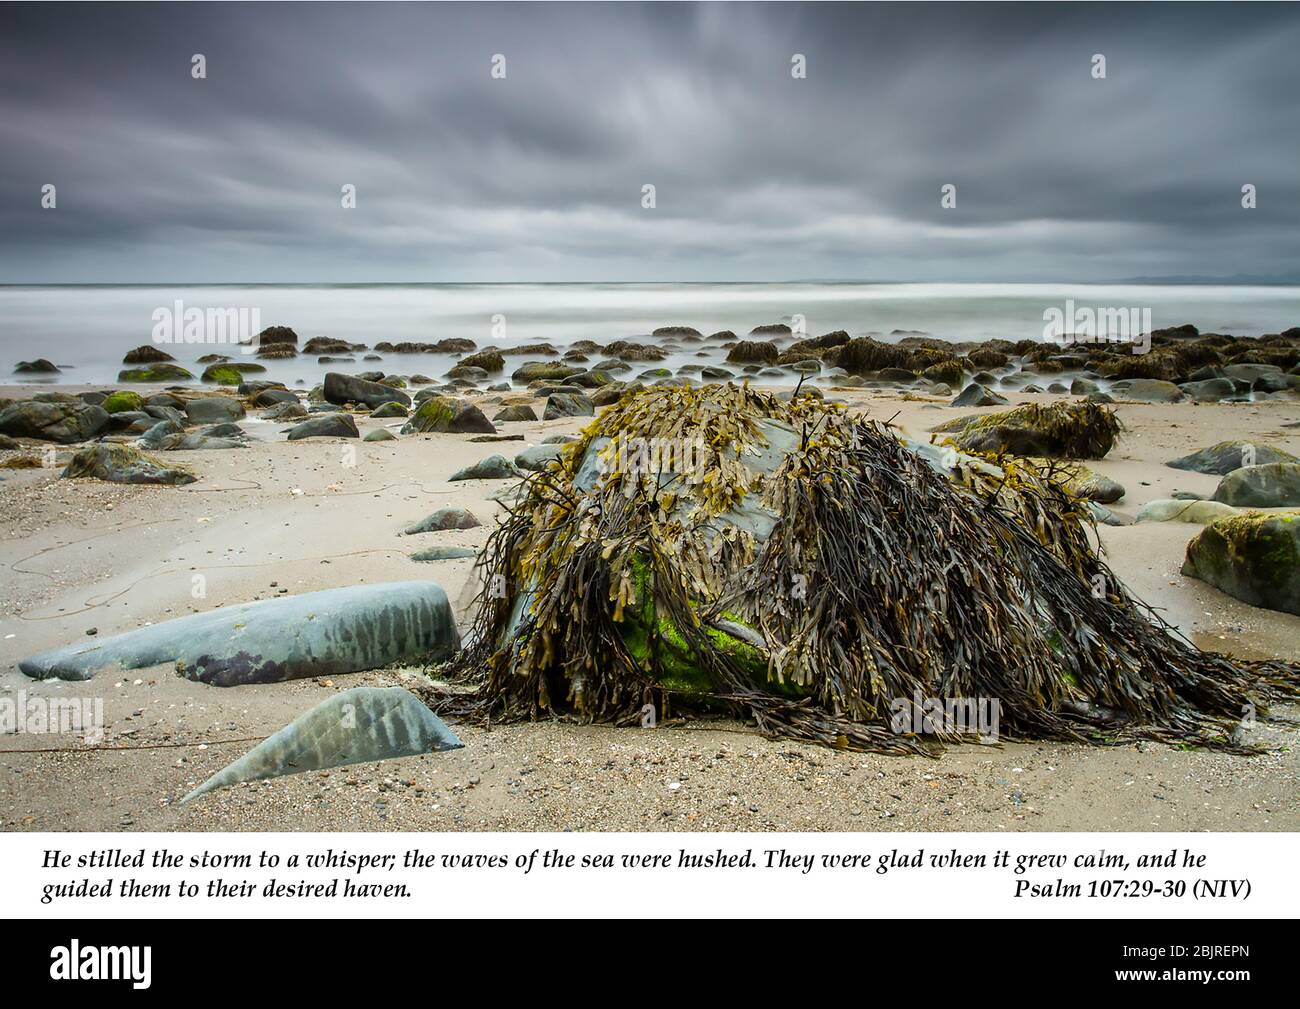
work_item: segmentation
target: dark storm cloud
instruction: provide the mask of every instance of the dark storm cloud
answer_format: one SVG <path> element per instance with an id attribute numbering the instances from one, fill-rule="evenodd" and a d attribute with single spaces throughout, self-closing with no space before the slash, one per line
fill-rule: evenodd
<path id="1" fill-rule="evenodd" d="M 0 281 L 787 279 L 1107 279 L 1136 275 L 1300 273 L 1300 70 L 1300 13 L 1283 5 L 445 5 L 114 5 L 0 7 Z M 58 185 L 58 209 L 39 209 L 43 184 Z M 1259 187 L 1259 210 L 1240 208 L 1244 183 Z M 191 54 L 207 56 L 208 79 L 190 79 Z M 342 184 L 357 185 L 358 209 L 340 209 Z M 1090 77 L 1091 54 L 1106 54 L 1107 80 Z M 957 185 L 957 209 L 940 208 L 940 186 Z M 807 56 L 808 79 L 791 79 L 792 54 Z M 641 209 L 641 185 L 657 186 L 657 209 Z M 507 79 L 490 78 L 493 53 L 506 55 Z"/>

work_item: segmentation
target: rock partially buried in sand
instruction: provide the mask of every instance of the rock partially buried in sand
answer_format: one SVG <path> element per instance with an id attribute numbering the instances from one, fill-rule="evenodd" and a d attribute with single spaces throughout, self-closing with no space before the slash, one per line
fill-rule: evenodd
<path id="1" fill-rule="evenodd" d="M 1145 504 L 1136 516 L 1135 522 L 1168 522 L 1173 521 L 1200 524 L 1205 524 L 1237 514 L 1237 510 L 1231 506 L 1212 501 L 1172 499 L 1156 499 Z"/>
<path id="2" fill-rule="evenodd" d="M 522 475 L 521 471 L 509 460 L 500 455 L 492 455 L 474 464 L 456 472 L 448 478 L 449 483 L 468 480 L 490 480 L 514 478 Z"/>
<path id="3" fill-rule="evenodd" d="M 1247 604 L 1300 615 L 1300 512 L 1284 513 L 1248 513 L 1210 523 L 1188 543 L 1182 574 L 1200 579 Z"/>
<path id="4" fill-rule="evenodd" d="M 1300 461 L 1288 452 L 1242 440 L 1232 440 L 1222 442 L 1166 463 L 1171 468 L 1207 474 L 1224 476 L 1247 465 L 1264 465 L 1277 462 L 1295 462 Z"/>
<path id="5" fill-rule="evenodd" d="M 61 474 L 64 479 L 92 478 L 116 483 L 181 485 L 195 482 L 198 477 L 185 469 L 168 467 L 136 448 L 123 444 L 100 443 L 82 449 L 76 453 Z"/>
<path id="6" fill-rule="evenodd" d="M 420 562 L 431 562 L 475 558 L 478 552 L 471 548 L 448 546 L 433 546 L 411 554 L 410 560 Z"/>
<path id="7" fill-rule="evenodd" d="M 442 508 L 421 520 L 408 526 L 404 531 L 405 536 L 435 531 L 462 530 L 479 527 L 481 524 L 475 516 L 464 508 Z"/>
<path id="8" fill-rule="evenodd" d="M 247 603 L 172 620 L 104 639 L 42 653 L 18 663 L 22 672 L 34 678 L 91 679 L 98 670 L 113 667 L 134 669 L 175 661 L 178 672 L 190 679 L 222 687 L 355 672 L 415 658 L 444 659 L 458 648 L 459 637 L 445 592 L 435 582 L 409 581 L 338 588 L 300 595 Z"/>
<path id="9" fill-rule="evenodd" d="M 410 691 L 400 687 L 358 687 L 333 695 L 293 721 L 183 797 L 182 803 L 215 789 L 243 782 L 341 766 L 456 749 L 464 746 L 454 732 Z"/>
<path id="10" fill-rule="evenodd" d="M 435 433 L 448 431 L 456 414 L 456 404 L 448 398 L 436 393 L 431 393 L 423 398 L 407 422 L 401 429 L 401 434 Z"/>
<path id="11" fill-rule="evenodd" d="M 1009 401 L 1004 397 L 977 383 L 973 383 L 965 387 L 962 392 L 951 401 L 950 405 L 956 407 L 979 407 L 999 405 L 1006 405 Z"/>

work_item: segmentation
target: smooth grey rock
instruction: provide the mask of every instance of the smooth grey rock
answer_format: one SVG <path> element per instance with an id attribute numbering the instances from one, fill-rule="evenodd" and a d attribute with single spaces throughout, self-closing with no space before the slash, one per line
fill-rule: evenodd
<path id="1" fill-rule="evenodd" d="M 379 442 L 394 441 L 398 440 L 394 434 L 386 429 L 380 428 L 369 432 L 361 439 L 365 442 Z"/>
<path id="2" fill-rule="evenodd" d="M 323 395 L 326 400 L 337 405 L 345 405 L 350 402 L 363 404 L 373 409 L 387 402 L 397 402 L 407 406 L 411 404 L 411 397 L 400 390 L 360 377 L 349 376 L 334 372 L 326 373 L 323 384 Z"/>
<path id="3" fill-rule="evenodd" d="M 1126 379 L 1115 382 L 1111 385 L 1110 391 L 1115 398 L 1141 402 L 1166 403 L 1178 402 L 1184 398 L 1184 392 L 1174 383 L 1155 379 Z"/>
<path id="4" fill-rule="evenodd" d="M 516 466 L 523 470 L 530 471 L 539 471 L 543 469 L 550 463 L 558 459 L 562 452 L 564 446 L 553 444 L 542 444 L 526 449 L 518 454 L 514 460 Z"/>
<path id="5" fill-rule="evenodd" d="M 956 407 L 979 407 L 1009 404 L 1009 400 L 979 384 L 971 383 L 958 396 L 951 401 L 950 405 Z"/>
<path id="6" fill-rule="evenodd" d="M 287 440 L 297 440 L 313 437 L 331 437 L 358 438 L 359 434 L 356 423 L 351 414 L 341 412 L 327 414 L 315 415 L 291 428 L 287 433 Z"/>
<path id="7" fill-rule="evenodd" d="M 1279 462 L 1240 468 L 1223 477 L 1214 493 L 1213 500 L 1239 507 L 1288 507 L 1300 505 L 1300 463 Z"/>
<path id="8" fill-rule="evenodd" d="M 1278 462 L 1297 462 L 1296 457 L 1287 452 L 1252 442 L 1240 439 L 1221 442 L 1193 453 L 1167 462 L 1166 465 L 1172 468 L 1206 474 L 1224 476 L 1246 465 L 1263 465 Z"/>
<path id="9" fill-rule="evenodd" d="M 411 692 L 401 687 L 355 687 L 326 699 L 205 781 L 182 799 L 184 803 L 212 790 L 242 782 L 355 764 L 457 749 L 464 745 L 451 729 Z"/>
<path id="10" fill-rule="evenodd" d="M 542 420 L 549 420 L 563 417 L 584 416 L 594 416 L 594 405 L 588 397 L 580 393 L 553 393 L 547 400 Z"/>
<path id="11" fill-rule="evenodd" d="M 500 455 L 492 455 L 474 464 L 456 472 L 448 478 L 449 483 L 467 480 L 489 480 L 513 478 L 522 475 L 520 471 L 511 461 Z"/>
<path id="12" fill-rule="evenodd" d="M 185 415 L 191 424 L 208 424 L 237 421 L 246 417 L 246 410 L 239 400 L 229 396 L 214 395 L 189 400 L 185 405 Z"/>
<path id="13" fill-rule="evenodd" d="M 1200 500 L 1157 499 L 1149 502 L 1141 508 L 1135 519 L 1137 523 L 1174 521 L 1187 523 L 1204 524 L 1237 514 L 1237 509 L 1219 502 Z"/>
<path id="14" fill-rule="evenodd" d="M 458 648 L 459 638 L 446 595 L 439 585 L 424 580 L 346 587 L 231 606 L 176 619 L 110 637 L 48 651 L 19 662 L 20 671 L 33 678 L 90 679 L 98 670 L 113 667 L 131 670 L 175 661 L 178 672 L 191 679 L 219 686 L 281 681 L 305 677 L 348 673 L 421 657 L 445 658 Z"/>
<path id="15" fill-rule="evenodd" d="M 507 422 L 534 421 L 538 419 L 532 407 L 526 404 L 516 404 L 504 407 L 492 418 L 495 423 Z"/>
<path id="16" fill-rule="evenodd" d="M 471 512 L 462 508 L 442 508 L 404 529 L 404 535 L 412 535 L 434 531 L 463 530 L 479 527 L 481 523 Z"/>

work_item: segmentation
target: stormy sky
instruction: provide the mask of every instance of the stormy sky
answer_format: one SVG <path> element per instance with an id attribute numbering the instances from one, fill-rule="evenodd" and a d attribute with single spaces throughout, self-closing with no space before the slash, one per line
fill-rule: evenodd
<path id="1" fill-rule="evenodd" d="M 1300 9 L 1290 5 L 665 4 L 293 5 L 0 6 L 0 283 L 788 280 L 1077 281 L 1177 275 L 1300 275 Z M 1257 186 L 1258 209 L 1241 208 L 1242 185 Z M 57 186 L 57 208 L 41 209 L 42 185 Z M 340 206 L 342 185 L 356 186 L 356 209 Z M 957 207 L 940 207 L 943 185 L 956 185 Z M 191 77 L 192 55 L 206 57 L 206 80 Z M 807 79 L 791 77 L 793 55 L 806 57 Z M 1106 56 L 1106 79 L 1092 77 L 1093 54 Z M 656 186 L 654 209 L 642 208 L 643 185 Z M 505 56 L 505 79 L 491 76 L 495 54 Z"/>

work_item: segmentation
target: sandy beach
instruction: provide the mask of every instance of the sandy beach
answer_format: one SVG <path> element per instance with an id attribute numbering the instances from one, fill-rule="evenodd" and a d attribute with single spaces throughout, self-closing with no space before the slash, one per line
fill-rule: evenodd
<path id="1" fill-rule="evenodd" d="M 1267 752 L 1248 757 L 1144 743 L 1110 748 L 1039 742 L 954 747 L 938 760 L 847 753 L 765 737 L 738 721 L 671 721 L 652 730 L 554 722 L 486 727 L 458 724 L 464 750 L 290 776 L 222 790 L 180 807 L 177 800 L 193 786 L 324 697 L 353 685 L 407 684 L 423 676 L 416 668 L 391 668 L 325 679 L 220 689 L 181 678 L 169 667 L 104 674 L 85 682 L 34 681 L 16 670 L 17 660 L 40 651 L 230 604 L 362 583 L 429 579 L 445 588 L 463 630 L 474 589 L 471 560 L 415 562 L 408 555 L 429 544 L 481 547 L 500 505 L 488 498 L 503 481 L 446 482 L 453 471 L 493 453 L 511 455 L 552 435 L 577 431 L 589 418 L 498 424 L 524 440 L 478 444 L 459 434 L 412 435 L 385 442 L 332 439 L 280 441 L 281 424 L 257 421 L 254 412 L 241 424 L 254 441 L 248 449 L 183 453 L 200 480 L 187 486 L 136 486 L 59 479 L 59 468 L 6 469 L 0 487 L 1 548 L 6 588 L 0 620 L 0 696 L 103 698 L 106 738 L 93 750 L 71 736 L 12 734 L 0 737 L 0 826 L 6 830 L 1294 830 L 1300 827 L 1300 771 L 1294 707 L 1276 711 L 1293 722 L 1259 722 L 1246 737 Z M 1100 527 L 1106 558 L 1127 586 L 1201 646 L 1246 658 L 1300 659 L 1300 617 L 1246 605 L 1180 572 L 1186 544 L 1200 526 L 1170 522 Z M 1210 495 L 1219 478 L 1167 467 L 1165 461 L 1233 436 L 1300 454 L 1300 403 L 1265 401 L 1250 403 L 1118 404 L 1127 431 L 1107 457 L 1088 466 L 1127 489 L 1112 511 L 1130 519 L 1144 503 L 1182 491 Z M 827 395 L 922 438 L 933 425 L 967 412 L 943 399 L 884 389 L 827 390 Z M 466 508 L 485 523 L 477 529 L 402 536 L 403 527 L 447 505 Z M 357 416 L 360 432 L 403 423 Z M 1008 393 L 1012 404 L 1051 401 L 1047 395 Z M 73 450 L 59 445 L 48 460 L 61 467 Z M 31 387 L 8 387 L 0 396 L 29 397 Z"/>

